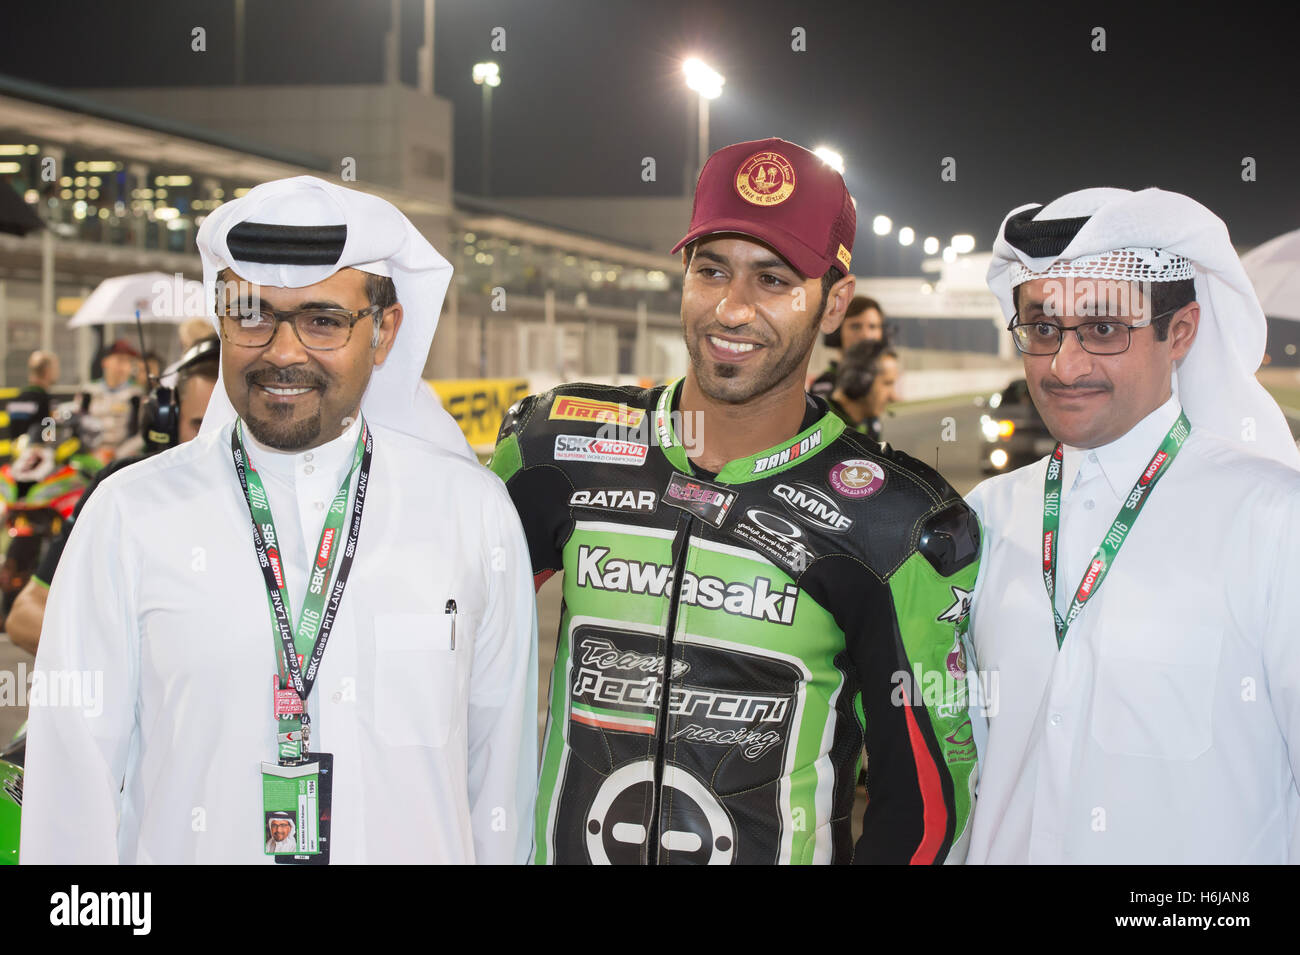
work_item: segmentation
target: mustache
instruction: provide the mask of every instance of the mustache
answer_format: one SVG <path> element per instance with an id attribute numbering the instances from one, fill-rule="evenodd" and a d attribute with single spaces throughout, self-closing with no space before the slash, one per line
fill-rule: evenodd
<path id="1" fill-rule="evenodd" d="M 290 368 L 286 369 L 254 369 L 245 373 L 245 382 L 250 388 L 257 386 L 290 387 L 312 387 L 323 388 L 329 383 L 324 377 L 305 368 Z"/>
<path id="2" fill-rule="evenodd" d="M 1043 390 L 1054 395 L 1066 395 L 1088 391 L 1098 391 L 1113 392 L 1113 386 L 1110 382 L 1102 380 L 1092 381 L 1088 380 L 1078 381 L 1068 385 L 1056 380 L 1045 380 L 1040 384 Z"/>

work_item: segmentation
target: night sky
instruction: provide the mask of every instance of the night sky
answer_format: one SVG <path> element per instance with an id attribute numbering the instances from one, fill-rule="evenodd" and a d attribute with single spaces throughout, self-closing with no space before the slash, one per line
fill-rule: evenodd
<path id="1" fill-rule="evenodd" d="M 1179 5 L 1026 5 L 952 4 L 900 4 L 572 0 L 437 0 L 435 91 L 456 104 L 456 190 L 475 194 L 479 188 L 480 91 L 469 78 L 473 62 L 491 57 L 501 64 L 503 83 L 494 93 L 494 195 L 680 195 L 694 112 L 679 69 L 684 54 L 696 53 L 726 76 L 725 92 L 712 106 L 711 145 L 776 135 L 808 145 L 831 144 L 846 156 L 848 185 L 859 202 L 859 244 L 884 241 L 869 234 L 870 217 L 881 211 L 924 236 L 971 232 L 986 249 L 1009 208 L 1087 186 L 1160 187 L 1189 193 L 1225 218 L 1239 247 L 1253 245 L 1300 225 L 1300 130 L 1293 42 L 1288 26 L 1223 4 L 1213 19 Z M 114 2 L 7 3 L 0 41 L 0 72 L 57 86 L 228 83 L 233 76 L 233 0 L 138 0 Z M 247 0 L 246 79 L 251 83 L 380 81 L 388 0 Z M 413 84 L 422 4 L 404 0 L 404 77 Z M 189 30 L 199 24 L 208 30 L 208 52 L 191 53 Z M 658 181 L 641 182 L 641 159 L 656 157 Z M 806 28 L 807 52 L 791 51 L 791 29 Z M 956 182 L 939 179 L 943 157 L 956 159 Z M 490 51 L 493 27 L 505 27 L 507 50 Z M 1107 52 L 1091 51 L 1093 27 L 1105 28 Z M 1257 182 L 1242 182 L 1243 157 L 1257 162 Z"/>

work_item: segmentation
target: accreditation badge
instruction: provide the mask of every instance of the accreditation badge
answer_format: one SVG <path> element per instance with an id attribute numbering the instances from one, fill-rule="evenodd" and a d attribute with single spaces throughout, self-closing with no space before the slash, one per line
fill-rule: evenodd
<path id="1" fill-rule="evenodd" d="M 286 766 L 263 762 L 261 768 L 263 795 L 263 851 L 281 864 L 328 865 L 329 857 L 333 755 L 325 753 L 309 753 L 302 764 Z"/>

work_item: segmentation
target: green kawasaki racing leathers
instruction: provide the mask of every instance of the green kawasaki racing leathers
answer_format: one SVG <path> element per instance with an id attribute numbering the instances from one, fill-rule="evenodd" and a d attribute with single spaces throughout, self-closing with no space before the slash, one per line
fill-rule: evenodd
<path id="1" fill-rule="evenodd" d="M 564 604 L 553 673 L 536 820 L 535 861 L 542 863 L 803 863 L 963 861 L 978 763 L 968 713 L 963 635 L 980 556 L 978 520 L 935 470 L 850 431 L 820 400 L 811 398 L 800 434 L 753 457 L 730 462 L 715 478 L 694 474 L 683 441 L 692 438 L 675 411 L 679 383 L 647 390 L 573 383 L 520 401 L 504 420 L 491 467 L 505 481 L 520 514 L 539 579 L 562 569 Z M 850 816 L 864 743 L 869 799 L 861 837 L 854 846 Z"/>

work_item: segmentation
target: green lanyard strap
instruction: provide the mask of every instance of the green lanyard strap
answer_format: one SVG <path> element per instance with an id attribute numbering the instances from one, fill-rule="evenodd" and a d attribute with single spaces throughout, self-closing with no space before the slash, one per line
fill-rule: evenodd
<path id="1" fill-rule="evenodd" d="M 1121 507 L 1082 578 L 1063 619 L 1055 605 L 1057 553 L 1062 482 L 1063 445 L 1058 442 L 1047 464 L 1044 491 L 1042 560 L 1044 578 L 1054 620 L 1058 649 L 1063 645 L 1067 629 L 1081 612 L 1085 604 L 1099 589 L 1123 543 L 1159 479 L 1166 473 L 1190 431 L 1190 422 L 1182 411 L 1168 432 Z"/>
<path id="2" fill-rule="evenodd" d="M 280 764 L 299 763 L 308 751 L 310 723 L 306 705 L 321 662 L 349 574 L 359 534 L 373 449 L 373 437 L 363 419 L 351 466 L 331 504 L 309 573 L 308 586 L 296 631 L 291 628 L 292 611 L 275 528 L 265 488 L 244 447 L 241 422 L 232 430 L 231 453 L 252 521 L 254 545 L 266 585 L 276 647 L 278 671 L 274 689 L 274 712 L 279 730 L 277 738 Z M 338 548 L 339 538 L 347 511 L 348 492 L 352 476 L 360 468 L 346 547 Z M 325 588 L 341 549 L 343 556 L 327 601 Z"/>

